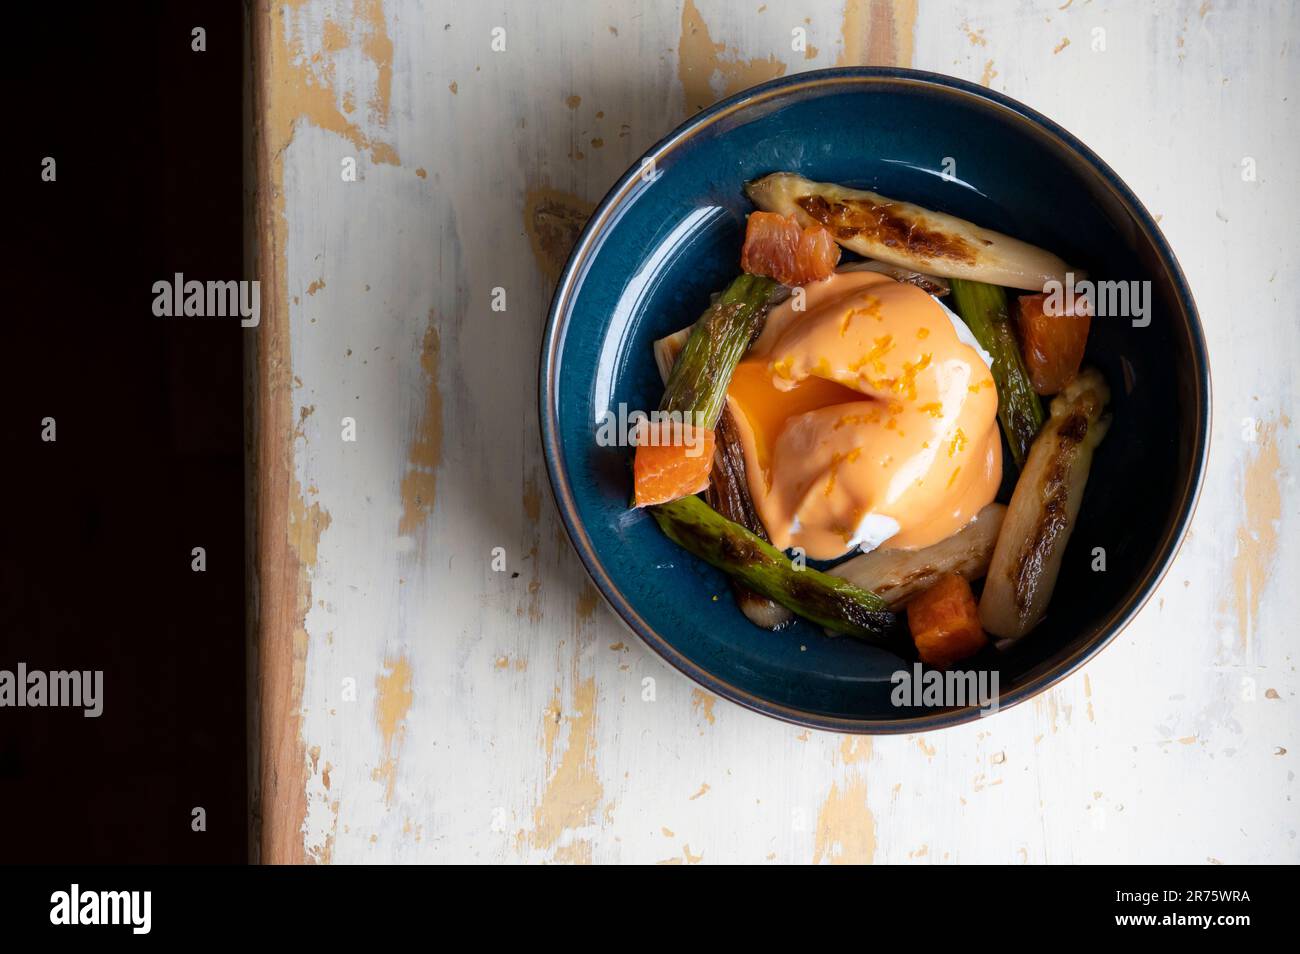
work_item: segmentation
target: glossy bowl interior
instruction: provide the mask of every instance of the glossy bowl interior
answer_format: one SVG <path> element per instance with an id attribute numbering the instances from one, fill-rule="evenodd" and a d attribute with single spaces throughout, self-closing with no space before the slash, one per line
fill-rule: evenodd
<path id="1" fill-rule="evenodd" d="M 779 169 L 868 189 L 957 215 L 1047 248 L 1099 279 L 1150 281 L 1150 324 L 1143 328 L 1121 318 L 1095 318 L 1086 359 L 1104 372 L 1113 392 L 1114 424 L 1096 456 L 1079 522 L 1071 540 L 1048 617 L 1013 653 L 979 657 L 974 668 L 997 668 L 1003 709 L 1025 699 L 1070 673 L 1115 636 L 1152 590 L 1171 559 L 1192 511 L 1208 445 L 1209 380 L 1202 336 L 1192 299 L 1174 257 L 1148 213 L 1109 168 L 1064 129 L 1009 98 L 952 78 L 906 70 L 852 69 L 806 73 L 759 86 L 703 112 L 662 141 L 612 189 L 587 226 L 556 289 L 541 359 L 541 418 L 544 447 L 558 506 L 576 548 L 603 595 L 629 626 L 670 663 L 715 693 L 778 718 L 845 732 L 919 731 L 973 719 L 976 709 L 895 707 L 890 699 L 898 658 L 847 638 L 830 639 L 804 621 L 776 634 L 757 629 L 738 612 L 724 576 L 670 543 L 644 513 L 629 511 L 630 451 L 596 442 L 596 426 L 609 411 L 655 408 L 663 391 L 650 348 L 654 339 L 691 323 L 737 271 L 745 217 L 752 207 L 741 191 L 744 181 Z M 1105 550 L 1105 572 L 1093 571 L 1094 547 Z"/>

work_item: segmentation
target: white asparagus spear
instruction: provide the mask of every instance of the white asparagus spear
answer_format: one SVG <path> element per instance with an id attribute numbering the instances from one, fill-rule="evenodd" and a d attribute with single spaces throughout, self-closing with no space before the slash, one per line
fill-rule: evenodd
<path id="1" fill-rule="evenodd" d="M 913 596 L 933 585 L 941 576 L 955 572 L 969 581 L 977 580 L 987 572 L 1007 507 L 991 502 L 965 527 L 941 541 L 920 549 L 878 549 L 845 561 L 829 571 L 832 575 L 841 577 L 880 596 L 895 612 Z"/>
<path id="2" fill-rule="evenodd" d="M 1081 372 L 1051 403 L 1051 416 L 1034 441 L 1015 488 L 995 548 L 979 605 L 980 621 L 987 632 L 1000 638 L 996 644 L 999 649 L 1007 649 L 1042 620 L 1052 594 L 1066 547 L 1076 522 L 1095 449 L 1105 435 L 1111 419 L 1101 414 L 1111 395 L 1099 371 L 1089 368 Z"/>
<path id="3" fill-rule="evenodd" d="M 951 290 L 947 281 L 941 277 L 921 273 L 909 268 L 905 268 L 887 263 L 866 259 L 841 265 L 836 269 L 836 273 L 847 273 L 868 271 L 887 275 L 897 281 L 915 285 L 935 297 L 943 297 L 949 295 Z"/>
<path id="4" fill-rule="evenodd" d="M 860 255 L 900 267 L 945 278 L 960 278 L 1019 289 L 1042 291 L 1047 281 L 1065 282 L 1069 268 L 1064 261 L 1049 252 L 1000 233 L 987 230 L 959 218 L 871 192 L 811 181 L 797 174 L 778 172 L 746 184 L 745 192 L 760 210 L 795 216 L 801 227 L 819 223 L 827 228 L 840 245 Z"/>

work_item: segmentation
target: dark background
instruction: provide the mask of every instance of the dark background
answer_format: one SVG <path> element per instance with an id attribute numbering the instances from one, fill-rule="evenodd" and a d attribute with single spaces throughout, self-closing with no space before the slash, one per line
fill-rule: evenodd
<path id="1" fill-rule="evenodd" d="M 104 670 L 104 712 L 97 720 L 84 718 L 81 709 L 0 709 L 0 862 L 240 862 L 247 859 L 247 784 L 244 598 L 243 335 L 237 318 L 157 318 L 152 313 L 152 284 L 180 271 L 198 280 L 243 278 L 242 3 L 43 5 L 39 14 L 13 11 L 5 64 L 8 120 L 5 138 L 5 358 L 0 380 L 1 485 L 6 510 L 0 529 L 0 669 Z M 191 549 L 206 547 L 207 571 L 191 571 Z M 206 28 L 206 52 L 191 51 L 191 28 Z M 57 442 L 41 441 L 41 419 L 57 420 Z M 44 156 L 57 159 L 57 182 L 40 179 Z M 207 831 L 191 831 L 191 811 L 206 809 Z"/>

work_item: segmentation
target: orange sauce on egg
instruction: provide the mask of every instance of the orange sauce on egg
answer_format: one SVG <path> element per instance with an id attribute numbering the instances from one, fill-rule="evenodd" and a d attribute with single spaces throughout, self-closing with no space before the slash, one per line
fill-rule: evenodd
<path id="1" fill-rule="evenodd" d="M 807 286 L 800 302 L 795 298 L 773 309 L 762 335 L 737 367 L 727 393 L 745 456 L 748 482 L 757 512 L 774 544 L 782 549 L 798 545 L 813 559 L 833 559 L 849 551 L 872 518 L 898 524 L 888 546 L 925 547 L 959 530 L 995 497 L 1001 474 L 1001 446 L 996 423 L 997 396 L 988 367 L 975 349 L 962 341 L 944 309 L 923 290 L 872 272 L 852 272 Z"/>

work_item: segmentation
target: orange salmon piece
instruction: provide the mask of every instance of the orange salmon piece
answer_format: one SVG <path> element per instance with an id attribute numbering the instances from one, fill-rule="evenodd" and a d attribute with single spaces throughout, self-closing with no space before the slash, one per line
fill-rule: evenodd
<path id="1" fill-rule="evenodd" d="M 771 277 L 785 285 L 800 286 L 829 277 L 834 271 L 840 259 L 840 249 L 827 229 L 818 223 L 803 229 L 794 218 L 767 212 L 754 212 L 749 215 L 741 260 L 742 269 L 749 274 Z"/>

